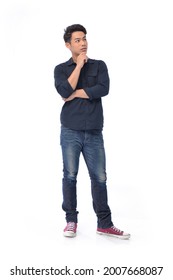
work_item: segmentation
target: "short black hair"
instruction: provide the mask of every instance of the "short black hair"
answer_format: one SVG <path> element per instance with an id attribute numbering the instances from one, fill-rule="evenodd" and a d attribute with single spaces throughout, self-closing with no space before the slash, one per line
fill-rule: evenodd
<path id="1" fill-rule="evenodd" d="M 87 32 L 85 27 L 79 24 L 75 24 L 68 26 L 64 31 L 64 35 L 63 37 L 65 42 L 70 42 L 71 40 L 72 33 L 78 31 L 82 31 L 86 36 Z"/>

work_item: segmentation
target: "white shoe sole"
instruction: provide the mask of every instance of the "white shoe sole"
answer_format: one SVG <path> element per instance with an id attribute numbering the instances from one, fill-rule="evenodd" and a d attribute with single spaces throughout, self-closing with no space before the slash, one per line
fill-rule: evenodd
<path id="1" fill-rule="evenodd" d="M 104 235 L 117 238 L 120 239 L 121 239 L 125 240 L 130 239 L 130 234 L 124 235 L 115 235 L 107 233 L 99 232 L 101 231 L 96 231 L 97 234 Z"/>
<path id="2" fill-rule="evenodd" d="M 71 231 L 66 231 L 65 233 L 64 231 L 64 236 L 67 237 L 75 237 L 76 235 L 77 234 Z"/>

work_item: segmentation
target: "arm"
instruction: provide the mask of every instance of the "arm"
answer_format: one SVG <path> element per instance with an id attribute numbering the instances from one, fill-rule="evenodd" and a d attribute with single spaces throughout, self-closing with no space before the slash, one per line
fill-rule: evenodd
<path id="1" fill-rule="evenodd" d="M 69 98 L 74 91 L 78 82 L 81 70 L 84 64 L 87 60 L 87 57 L 85 53 L 82 53 L 77 57 L 76 66 L 71 74 L 70 72 L 68 78 L 68 71 L 66 71 L 66 68 L 65 63 L 59 65 L 55 67 L 54 71 L 55 87 L 56 89 L 63 99 L 65 99 Z"/>
<path id="2" fill-rule="evenodd" d="M 63 98 L 64 101 L 70 101 L 77 97 L 80 98 L 90 99 L 91 100 L 100 98 L 107 95 L 109 92 L 109 79 L 108 70 L 106 65 L 103 61 L 99 61 L 97 73 L 97 82 L 95 85 L 86 87 L 85 88 L 74 91 L 68 98 Z"/>
<path id="3" fill-rule="evenodd" d="M 84 65 L 87 61 L 88 58 L 87 57 L 85 52 L 83 52 L 77 57 L 76 62 L 76 66 L 74 70 L 69 77 L 68 80 L 69 83 L 73 89 L 74 91 L 77 85 L 81 70 Z"/>
<path id="4" fill-rule="evenodd" d="M 79 89 L 75 91 L 67 98 L 63 98 L 64 101 L 67 102 L 72 100 L 77 97 L 80 98 L 89 99 L 89 97 L 83 89 Z"/>
<path id="5" fill-rule="evenodd" d="M 56 66 L 54 70 L 54 75 L 55 87 L 57 91 L 61 96 L 63 98 L 68 98 L 74 91 L 70 84 L 69 83 L 67 79 L 68 77 L 66 71 L 66 63 L 64 63 Z"/>

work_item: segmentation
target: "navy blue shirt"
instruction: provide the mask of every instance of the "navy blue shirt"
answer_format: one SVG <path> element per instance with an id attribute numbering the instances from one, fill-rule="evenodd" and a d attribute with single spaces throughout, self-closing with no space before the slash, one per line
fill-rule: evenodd
<path id="1" fill-rule="evenodd" d="M 54 72 L 55 86 L 58 92 L 63 98 L 67 98 L 77 89 L 83 89 L 86 93 L 90 99 L 79 98 L 75 98 L 72 100 L 64 103 L 61 113 L 61 124 L 66 127 L 71 129 L 78 130 L 86 130 L 97 129 L 102 130 L 103 126 L 103 110 L 101 98 L 109 93 L 109 79 L 108 70 L 106 64 L 101 60 L 88 59 L 81 70 L 78 82 L 75 90 L 74 91 L 67 79 L 71 75 L 77 64 L 73 62 L 72 57 L 68 61 L 60 64 L 55 67 Z"/>

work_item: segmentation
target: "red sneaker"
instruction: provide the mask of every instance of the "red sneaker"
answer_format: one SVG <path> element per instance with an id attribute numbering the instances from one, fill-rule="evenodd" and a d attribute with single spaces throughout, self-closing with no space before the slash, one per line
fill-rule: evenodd
<path id="1" fill-rule="evenodd" d="M 114 226 L 113 226 L 109 228 L 97 228 L 97 233 L 100 234 L 105 235 L 112 236 L 116 237 L 120 239 L 128 239 L 130 238 L 130 234 L 124 232 L 120 230 Z"/>
<path id="2" fill-rule="evenodd" d="M 67 237 L 75 237 L 76 235 L 77 223 L 73 222 L 68 222 L 64 230 L 64 236 Z"/>

